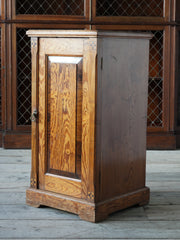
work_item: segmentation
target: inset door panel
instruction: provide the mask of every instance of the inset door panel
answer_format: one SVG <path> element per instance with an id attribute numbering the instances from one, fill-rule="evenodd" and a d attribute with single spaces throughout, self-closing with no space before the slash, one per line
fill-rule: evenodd
<path id="1" fill-rule="evenodd" d="M 48 172 L 68 176 L 76 177 L 80 177 L 81 171 L 81 149 L 82 127 L 82 61 L 83 63 L 82 57 L 64 56 L 47 56 L 48 69 L 47 76 L 48 96 L 47 105 L 47 123 L 48 145 L 47 149 L 48 153 Z"/>

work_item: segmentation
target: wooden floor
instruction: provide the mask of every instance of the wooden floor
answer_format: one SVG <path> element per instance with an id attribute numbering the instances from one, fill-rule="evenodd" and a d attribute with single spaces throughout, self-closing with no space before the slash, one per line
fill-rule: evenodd
<path id="1" fill-rule="evenodd" d="M 0 149 L 0 235 L 0 239 L 87 239 L 180 239 L 180 151 L 147 151 L 147 184 L 151 189 L 151 200 L 149 205 L 144 207 L 134 207 L 127 210 L 121 211 L 110 216 L 106 221 L 96 224 L 91 223 L 80 220 L 78 216 L 58 210 L 47 208 L 42 208 L 36 209 L 25 205 L 25 189 L 29 186 L 30 164 L 30 150 L 6 150 Z"/>

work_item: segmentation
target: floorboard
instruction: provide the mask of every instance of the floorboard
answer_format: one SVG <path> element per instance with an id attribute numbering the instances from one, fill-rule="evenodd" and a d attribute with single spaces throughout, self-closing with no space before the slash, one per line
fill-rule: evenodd
<path id="1" fill-rule="evenodd" d="M 25 204 L 25 190 L 29 186 L 31 150 L 8 150 L 0 149 L 0 167 L 1 171 L 0 180 L 0 239 L 27 240 L 32 240 L 69 239 L 73 240 L 82 239 L 93 239 L 97 240 L 104 239 L 141 239 L 145 240 L 150 239 L 180 239 L 180 151 L 147 151 L 147 185 L 151 190 L 150 204 L 143 207 L 133 207 L 110 215 L 107 220 L 97 224 L 94 224 L 80 220 L 79 217 L 73 214 L 45 207 L 41 208 L 34 208 L 30 207 Z"/>

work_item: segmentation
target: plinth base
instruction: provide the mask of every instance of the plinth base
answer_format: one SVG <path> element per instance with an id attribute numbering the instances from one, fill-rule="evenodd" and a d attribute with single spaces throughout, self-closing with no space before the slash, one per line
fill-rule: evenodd
<path id="1" fill-rule="evenodd" d="M 139 205 L 141 206 L 147 204 L 149 201 L 149 197 L 150 193 L 149 188 L 146 187 L 139 190 L 123 195 L 117 197 L 112 199 L 109 199 L 105 201 L 97 203 L 91 203 L 85 200 L 69 197 L 64 195 L 56 194 L 51 192 L 30 188 L 26 192 L 26 203 L 31 206 L 35 207 L 39 207 L 42 205 L 47 206 L 65 211 L 71 212 L 77 214 L 81 219 L 92 222 L 98 222 L 103 220 L 107 218 L 109 214 L 129 207 L 135 205 Z"/>

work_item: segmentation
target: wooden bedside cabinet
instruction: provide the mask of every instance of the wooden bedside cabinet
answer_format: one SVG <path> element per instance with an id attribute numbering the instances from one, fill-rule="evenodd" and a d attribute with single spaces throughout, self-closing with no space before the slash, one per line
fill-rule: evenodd
<path id="1" fill-rule="evenodd" d="M 31 186 L 27 191 L 27 204 L 37 207 L 41 205 L 49 206 L 78 214 L 84 220 L 95 222 L 105 219 L 110 213 L 138 204 L 142 205 L 149 202 L 149 190 L 145 185 L 146 143 L 147 101 L 148 77 L 149 40 L 153 35 L 143 33 L 117 32 L 79 31 L 45 30 L 31 30 L 26 33 L 31 37 L 32 57 L 32 157 Z"/>

